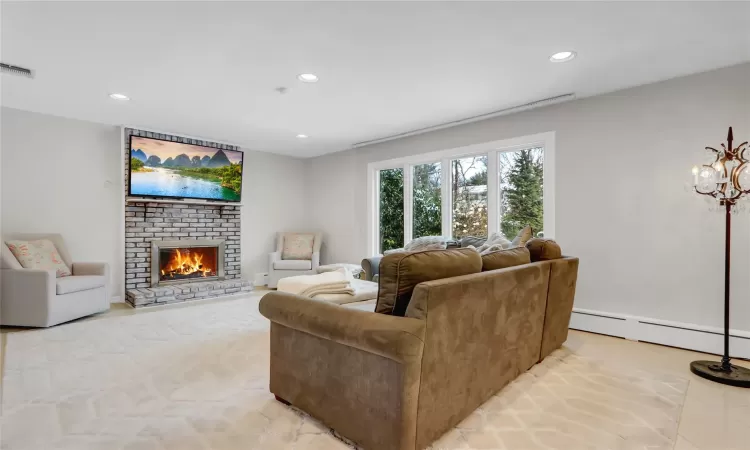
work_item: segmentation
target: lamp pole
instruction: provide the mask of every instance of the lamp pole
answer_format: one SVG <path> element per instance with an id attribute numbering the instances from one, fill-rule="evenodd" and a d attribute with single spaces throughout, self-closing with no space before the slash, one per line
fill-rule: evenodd
<path id="1" fill-rule="evenodd" d="M 732 208 L 742 196 L 750 194 L 750 163 L 744 153 L 748 149 L 746 141 L 734 149 L 732 127 L 728 132 L 726 147 L 723 143 L 721 151 L 710 147 L 705 148 L 716 153 L 716 158 L 713 164 L 693 169 L 695 191 L 700 194 L 710 196 L 719 201 L 719 204 L 725 207 L 725 253 L 724 294 L 724 353 L 720 363 L 712 361 L 701 360 L 692 362 L 689 367 L 693 373 L 701 377 L 718 383 L 740 387 L 750 388 L 750 369 L 738 366 L 732 365 L 729 353 L 730 329 L 730 276 L 731 224 Z"/>

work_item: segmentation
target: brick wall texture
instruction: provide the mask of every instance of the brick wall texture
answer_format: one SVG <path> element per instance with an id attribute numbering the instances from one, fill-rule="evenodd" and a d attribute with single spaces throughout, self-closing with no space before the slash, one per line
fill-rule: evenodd
<path id="1" fill-rule="evenodd" d="M 159 203 L 146 199 L 142 202 L 126 203 L 125 220 L 125 289 L 145 288 L 151 286 L 150 272 L 151 258 L 151 242 L 157 240 L 222 239 L 226 240 L 225 259 L 225 279 L 239 279 L 241 275 L 241 207 L 210 204 L 179 204 Z M 235 146 L 227 145 L 134 129 L 126 128 L 124 153 L 125 163 L 125 196 L 128 192 L 128 173 L 130 158 L 130 135 L 161 139 L 228 150 L 240 150 Z"/>

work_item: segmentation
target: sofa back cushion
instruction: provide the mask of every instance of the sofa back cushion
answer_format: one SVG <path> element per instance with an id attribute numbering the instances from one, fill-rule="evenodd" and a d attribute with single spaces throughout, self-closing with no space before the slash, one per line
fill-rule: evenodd
<path id="1" fill-rule="evenodd" d="M 379 289 L 375 312 L 400 316 L 404 316 L 415 286 L 422 282 L 482 272 L 482 260 L 479 254 L 473 249 L 452 249 L 450 250 L 437 250 L 409 253 L 397 253 L 384 256 L 380 263 L 379 272 Z"/>
<path id="2" fill-rule="evenodd" d="M 551 239 L 545 238 L 535 238 L 530 240 L 526 243 L 526 247 L 529 251 L 532 262 L 544 261 L 562 258 L 561 248 L 557 242 Z"/>
<path id="3" fill-rule="evenodd" d="M 531 262 L 529 250 L 524 247 L 517 247 L 493 252 L 482 255 L 482 271 L 487 271 L 501 269 L 530 263 Z"/>

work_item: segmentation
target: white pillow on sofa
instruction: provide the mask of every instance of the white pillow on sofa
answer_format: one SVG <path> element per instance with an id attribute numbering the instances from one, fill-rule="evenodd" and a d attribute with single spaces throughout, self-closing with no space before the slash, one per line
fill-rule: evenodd
<path id="1" fill-rule="evenodd" d="M 499 246 L 503 249 L 511 248 L 512 242 L 505 237 L 502 233 L 492 233 L 484 244 L 476 249 L 480 254 L 484 252 L 488 249 L 494 246 Z"/>
<path id="2" fill-rule="evenodd" d="M 384 251 L 382 255 L 388 255 L 393 253 L 414 252 L 429 250 L 442 250 L 447 248 L 448 238 L 441 236 L 424 236 L 412 240 L 402 248 L 393 249 Z"/>
<path id="3" fill-rule="evenodd" d="M 413 252 L 428 250 L 446 249 L 448 238 L 441 236 L 424 236 L 412 240 L 404 247 L 404 251 Z"/>

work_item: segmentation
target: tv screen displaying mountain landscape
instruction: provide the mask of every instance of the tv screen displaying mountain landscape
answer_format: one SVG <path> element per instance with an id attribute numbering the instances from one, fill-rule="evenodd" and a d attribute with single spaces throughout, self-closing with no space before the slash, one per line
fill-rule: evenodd
<path id="1" fill-rule="evenodd" d="M 130 177 L 129 190 L 131 196 L 188 198 L 238 202 L 241 198 L 242 170 L 243 155 L 241 151 L 224 150 L 189 144 L 132 136 L 130 142 Z"/>

